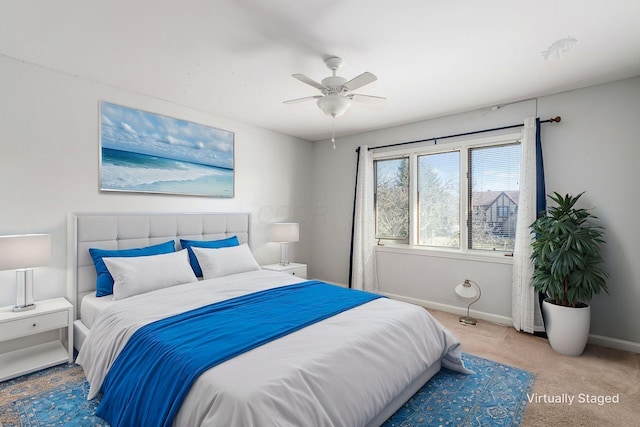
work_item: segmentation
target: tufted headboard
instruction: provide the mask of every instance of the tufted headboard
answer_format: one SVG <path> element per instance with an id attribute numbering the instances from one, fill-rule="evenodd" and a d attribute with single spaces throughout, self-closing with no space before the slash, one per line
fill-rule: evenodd
<path id="1" fill-rule="evenodd" d="M 84 295 L 95 292 L 96 280 L 96 272 L 88 248 L 117 249 L 124 249 L 148 246 L 172 240 L 176 241 L 176 250 L 180 249 L 179 239 L 204 240 L 216 240 L 236 235 L 241 243 L 249 243 L 249 213 L 118 213 L 88 213 L 86 214 L 70 214 L 68 221 L 68 273 L 67 294 L 75 309 L 75 318 L 79 317 L 81 300 Z"/>

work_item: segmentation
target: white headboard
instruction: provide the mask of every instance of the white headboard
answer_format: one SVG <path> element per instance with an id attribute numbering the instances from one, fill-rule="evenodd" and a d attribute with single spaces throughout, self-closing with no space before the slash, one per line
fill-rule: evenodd
<path id="1" fill-rule="evenodd" d="M 172 240 L 176 241 L 176 249 L 180 249 L 180 239 L 201 240 L 216 240 L 236 235 L 241 243 L 249 243 L 249 213 L 117 213 L 69 214 L 68 235 L 68 277 L 67 294 L 75 309 L 75 318 L 79 317 L 81 299 L 85 295 L 96 291 L 96 272 L 88 248 L 115 249 L 124 249 L 148 246 Z"/>

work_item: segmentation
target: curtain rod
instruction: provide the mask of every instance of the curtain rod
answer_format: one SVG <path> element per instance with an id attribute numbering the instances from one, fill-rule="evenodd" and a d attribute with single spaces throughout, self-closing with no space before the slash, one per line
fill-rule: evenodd
<path id="1" fill-rule="evenodd" d="M 468 132 L 438 137 L 434 137 L 420 140 L 411 141 L 380 146 L 372 147 L 368 147 L 368 151 L 379 149 L 399 146 L 418 143 L 424 142 L 431 141 L 437 142 L 438 140 L 457 137 L 489 132 L 502 130 L 520 127 L 524 126 L 524 123 L 507 126 Z M 556 116 L 547 120 L 542 121 L 539 123 L 551 123 L 555 122 L 558 123 L 562 120 L 560 116 Z M 359 147 L 358 149 L 355 151 L 359 151 Z"/>

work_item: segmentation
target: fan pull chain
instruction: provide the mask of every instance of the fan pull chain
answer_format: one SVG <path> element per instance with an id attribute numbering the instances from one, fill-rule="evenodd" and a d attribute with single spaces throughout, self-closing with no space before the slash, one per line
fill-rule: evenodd
<path id="1" fill-rule="evenodd" d="M 333 148 L 334 150 L 336 149 L 335 140 L 335 115 L 332 114 L 333 117 L 332 122 L 332 136 L 331 140 L 333 144 Z"/>

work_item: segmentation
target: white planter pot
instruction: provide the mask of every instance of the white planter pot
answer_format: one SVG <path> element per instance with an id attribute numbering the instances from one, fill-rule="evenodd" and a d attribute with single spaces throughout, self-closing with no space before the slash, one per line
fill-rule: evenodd
<path id="1" fill-rule="evenodd" d="M 578 308 L 559 306 L 551 303 L 545 300 L 542 307 L 544 316 L 545 327 L 549 342 L 552 348 L 559 353 L 570 356 L 577 356 L 581 355 L 586 345 L 588 339 L 590 327 L 590 306 L 586 305 Z"/>

